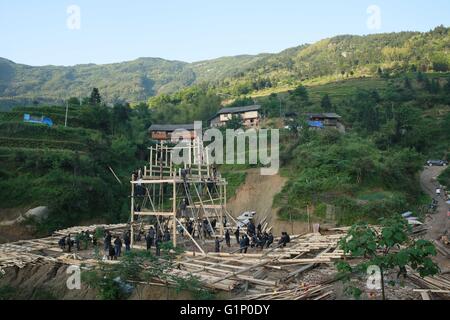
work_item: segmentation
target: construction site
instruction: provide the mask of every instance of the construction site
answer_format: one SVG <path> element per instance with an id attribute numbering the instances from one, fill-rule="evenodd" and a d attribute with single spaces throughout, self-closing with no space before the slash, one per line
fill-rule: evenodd
<path id="1" fill-rule="evenodd" d="M 94 291 L 84 284 L 80 290 L 68 290 L 66 286 L 67 270 L 69 266 L 77 266 L 87 270 L 95 268 L 101 263 L 110 264 L 120 263 L 121 258 L 109 261 L 101 252 L 107 240 L 99 237 L 94 244 L 89 243 L 84 249 L 61 247 L 61 238 L 74 237 L 81 233 L 93 236 L 100 230 L 109 233 L 112 239 L 129 237 L 129 251 L 154 251 L 145 240 L 151 229 L 155 235 L 154 239 L 171 243 L 173 250 L 181 250 L 167 272 L 181 278 L 195 277 L 202 286 L 224 299 L 257 300 L 321 300 L 346 299 L 342 285 L 336 278 L 335 262 L 350 259 L 339 246 L 339 241 L 347 235 L 350 227 L 332 228 L 308 223 L 304 232 L 288 235 L 289 240 L 274 231 L 272 215 L 266 212 L 230 212 L 227 208 L 227 183 L 216 166 L 208 161 L 208 151 L 199 140 L 195 139 L 181 147 L 172 147 L 161 142 L 149 148 L 148 164 L 130 175 L 130 219 L 122 224 L 81 226 L 57 231 L 51 236 L 46 238 L 20 241 L 0 245 L 0 270 L 2 274 L 0 281 L 30 290 L 42 285 L 53 289 L 64 299 L 95 299 Z M 392 299 L 406 300 L 419 299 L 448 299 L 450 291 L 450 278 L 447 270 L 439 275 L 421 278 L 415 271 L 410 270 L 401 287 L 387 289 Z M 170 292 L 171 282 L 157 277 L 145 283 L 133 284 L 144 289 L 132 295 L 130 299 L 185 299 L 191 296 Z M 445 270 L 448 265 L 448 252 L 441 248 L 438 259 Z M 173 158 L 174 152 L 183 152 L 185 159 L 181 164 L 174 164 Z M 380 298 L 380 291 L 367 289 L 367 296 L 376 299 Z M 414 236 L 421 237 L 427 228 L 421 227 L 414 232 Z"/>

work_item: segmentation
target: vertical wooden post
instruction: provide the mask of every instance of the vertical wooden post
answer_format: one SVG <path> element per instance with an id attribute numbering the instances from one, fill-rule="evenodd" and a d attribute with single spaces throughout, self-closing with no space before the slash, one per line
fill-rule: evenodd
<path id="1" fill-rule="evenodd" d="M 130 222 L 131 226 L 130 231 L 130 235 L 131 247 L 133 247 L 134 243 L 134 202 L 134 185 L 135 175 L 133 174 L 131 178 L 132 183 L 131 184 L 131 215 Z"/>
<path id="2" fill-rule="evenodd" d="M 209 160 L 209 148 L 207 147 L 206 146 L 205 151 L 207 170 L 207 176 L 210 177 L 211 177 L 210 169 Z"/>
<path id="3" fill-rule="evenodd" d="M 224 235 L 223 215 L 224 208 L 223 195 L 223 186 L 221 185 L 219 185 L 219 200 L 221 205 L 220 214 L 220 236 L 223 237 Z"/>
<path id="4" fill-rule="evenodd" d="M 153 173 L 153 147 L 151 147 L 150 150 L 150 177 L 152 177 Z"/>
<path id="5" fill-rule="evenodd" d="M 177 208 L 176 189 L 176 182 L 174 178 L 173 183 L 173 246 L 176 247 L 177 243 L 177 230 L 176 217 Z"/>

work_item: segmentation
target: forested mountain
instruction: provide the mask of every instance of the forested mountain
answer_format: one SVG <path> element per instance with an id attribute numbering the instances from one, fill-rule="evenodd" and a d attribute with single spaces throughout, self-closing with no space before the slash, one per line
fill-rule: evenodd
<path id="1" fill-rule="evenodd" d="M 428 33 L 408 32 L 358 36 L 345 35 L 323 40 L 313 44 L 291 48 L 277 54 L 244 55 L 190 63 L 153 58 L 140 58 L 134 61 L 103 65 L 51 66 L 34 67 L 20 64 L 0 58 L 0 104 L 5 105 L 12 103 L 37 100 L 42 102 L 61 101 L 71 96 L 80 97 L 88 95 L 92 87 L 98 87 L 103 94 L 104 99 L 110 102 L 125 101 L 133 102 L 146 100 L 150 97 L 162 93 L 172 93 L 194 84 L 206 83 L 210 86 L 221 87 L 223 91 L 235 95 L 246 94 L 261 89 L 285 86 L 294 86 L 315 79 L 335 80 L 345 78 L 371 76 L 377 74 L 389 74 L 407 71 L 450 71 L 450 28 L 438 27 Z"/>

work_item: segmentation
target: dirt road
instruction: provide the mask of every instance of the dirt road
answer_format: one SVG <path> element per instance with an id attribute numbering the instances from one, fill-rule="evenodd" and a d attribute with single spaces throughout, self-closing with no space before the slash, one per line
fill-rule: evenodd
<path id="1" fill-rule="evenodd" d="M 429 229 L 425 237 L 426 239 L 431 241 L 439 239 L 445 234 L 448 234 L 449 230 L 449 219 L 447 215 L 449 207 L 446 203 L 442 195 L 439 199 L 436 195 L 436 189 L 439 184 L 437 178 L 447 167 L 426 167 L 422 173 L 420 178 L 421 184 L 422 189 L 433 198 L 438 199 L 438 207 L 436 213 L 429 217 L 426 222 Z"/>

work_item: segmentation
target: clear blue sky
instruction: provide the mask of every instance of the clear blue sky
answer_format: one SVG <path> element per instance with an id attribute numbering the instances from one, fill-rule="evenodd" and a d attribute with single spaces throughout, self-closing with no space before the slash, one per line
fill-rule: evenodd
<path id="1" fill-rule="evenodd" d="M 107 63 L 131 60 L 141 57 L 159 57 L 190 62 L 230 55 L 275 52 L 294 46 L 341 34 L 363 34 L 409 30 L 427 31 L 440 24 L 450 26 L 450 0 L 444 0 L 338 0 L 182 0 L 74 0 L 70 1 L 62 0 L 0 0 L 0 56 L 21 63 L 33 65 L 71 65 L 83 63 Z M 81 10 L 81 30 L 71 30 L 67 27 L 68 5 L 77 5 Z M 366 9 L 371 5 L 377 5 L 381 10 L 381 28 L 377 30 L 369 29 L 367 25 L 368 14 Z"/>

